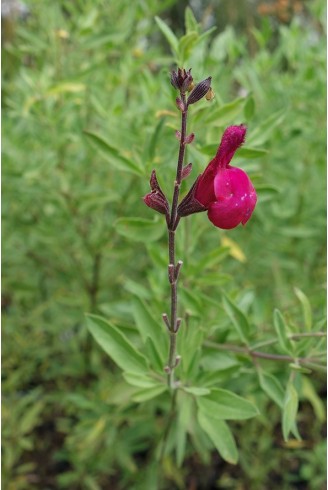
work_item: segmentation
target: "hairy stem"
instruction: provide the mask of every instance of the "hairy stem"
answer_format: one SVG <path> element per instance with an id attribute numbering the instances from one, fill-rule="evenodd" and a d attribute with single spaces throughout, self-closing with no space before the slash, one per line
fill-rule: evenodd
<path id="1" fill-rule="evenodd" d="M 177 310 L 178 312 L 178 304 L 177 285 L 179 269 L 176 262 L 175 251 L 175 232 L 179 222 L 179 218 L 177 212 L 180 189 L 185 151 L 185 145 L 187 121 L 187 109 L 186 98 L 184 94 L 180 94 L 184 109 L 181 114 L 181 132 L 179 152 L 176 175 L 174 186 L 170 219 L 168 229 L 168 244 L 169 266 L 169 279 L 171 290 L 171 297 L 170 320 L 169 326 L 170 340 L 168 362 L 167 366 L 168 378 L 168 384 L 171 390 L 174 388 L 174 370 L 177 364 L 176 353 L 176 339 L 178 327 Z"/>

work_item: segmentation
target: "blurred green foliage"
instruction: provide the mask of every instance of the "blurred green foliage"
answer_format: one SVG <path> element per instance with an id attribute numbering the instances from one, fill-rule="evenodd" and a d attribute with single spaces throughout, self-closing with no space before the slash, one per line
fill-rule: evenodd
<path id="1" fill-rule="evenodd" d="M 167 350 L 167 337 L 160 319 L 168 304 L 165 222 L 144 206 L 140 197 L 147 192 L 150 173 L 154 167 L 164 191 L 171 195 L 178 149 L 174 134 L 180 122 L 168 73 L 178 62 L 192 68 L 196 81 L 211 75 L 216 99 L 190 108 L 189 130 L 196 133 L 196 142 L 187 149 L 196 177 L 214 154 L 225 126 L 247 122 L 248 139 L 233 161 L 251 175 L 260 199 L 250 224 L 227 233 L 212 227 L 203 213 L 184 220 L 178 237 L 178 255 L 184 262 L 181 278 L 181 313 L 188 327 L 182 328 L 179 349 L 183 359 L 178 374 L 187 389 L 179 391 L 177 418 L 170 429 L 163 457 L 163 488 L 322 489 L 325 485 L 323 420 L 324 416 L 323 338 L 296 336 L 319 333 L 324 329 L 325 233 L 325 82 L 324 1 L 308 2 L 302 12 L 283 25 L 266 16 L 244 31 L 231 24 L 215 31 L 208 23 L 208 9 L 195 11 L 198 23 L 189 8 L 182 17 L 169 15 L 180 10 L 174 0 L 39 2 L 30 0 L 28 17 L 7 19 L 3 49 L 3 293 L 3 489 L 153 489 L 157 486 L 158 464 L 155 456 L 160 450 L 170 402 L 162 382 L 137 373 L 145 357 L 160 378 Z M 213 450 L 218 445 L 206 435 L 207 390 L 230 390 L 255 406 L 262 414 L 249 421 L 229 423 L 239 448 L 239 466 L 233 467 L 222 460 L 235 461 L 236 448 L 222 458 Z M 86 328 L 84 312 L 105 316 L 110 322 L 108 359 L 94 342 Z M 276 354 L 315 359 L 314 366 L 257 359 L 221 347 L 232 344 Z M 212 25 L 225 14 L 218 3 L 212 2 Z M 126 357 L 121 355 L 123 337 L 127 339 Z M 290 432 L 304 440 L 286 439 Z"/>

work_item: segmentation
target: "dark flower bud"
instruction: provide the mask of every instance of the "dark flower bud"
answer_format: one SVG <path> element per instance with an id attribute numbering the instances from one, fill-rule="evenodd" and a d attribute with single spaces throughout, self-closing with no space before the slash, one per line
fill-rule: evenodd
<path id="1" fill-rule="evenodd" d="M 181 139 L 181 132 L 178 130 L 176 130 L 175 135 L 179 142 Z"/>
<path id="2" fill-rule="evenodd" d="M 191 188 L 188 193 L 181 202 L 178 207 L 177 213 L 179 217 L 184 217 L 199 212 L 206 211 L 206 207 L 199 202 L 195 197 L 195 194 L 197 187 L 198 182 L 201 176 L 200 174 L 196 180 Z"/>
<path id="3" fill-rule="evenodd" d="M 192 133 L 187 136 L 186 137 L 184 141 L 185 144 L 189 144 L 192 143 L 195 137 L 194 133 Z"/>
<path id="4" fill-rule="evenodd" d="M 177 89 L 183 94 L 187 91 L 191 85 L 193 81 L 193 78 L 191 74 L 191 68 L 187 71 L 184 69 L 179 67 L 177 71 L 172 71 L 171 76 L 171 83 L 173 87 Z"/>
<path id="5" fill-rule="evenodd" d="M 197 84 L 189 96 L 187 100 L 187 105 L 189 105 L 197 102 L 208 93 L 208 92 L 211 87 L 211 81 L 212 77 L 208 77 L 208 78 L 204 80 Z"/>
<path id="6" fill-rule="evenodd" d="M 166 197 L 160 187 L 158 183 L 155 170 L 153 170 L 151 175 L 150 182 L 151 192 L 144 196 L 143 199 L 146 205 L 160 213 L 165 215 L 168 223 L 169 219 L 169 205 Z"/>
<path id="7" fill-rule="evenodd" d="M 188 177 L 192 170 L 192 163 L 191 163 L 187 164 L 187 165 L 183 167 L 181 177 L 182 179 L 186 179 Z"/>

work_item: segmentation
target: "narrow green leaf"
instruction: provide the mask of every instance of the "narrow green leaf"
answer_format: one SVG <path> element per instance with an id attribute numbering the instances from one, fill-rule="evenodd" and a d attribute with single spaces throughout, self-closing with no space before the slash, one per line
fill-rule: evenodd
<path id="1" fill-rule="evenodd" d="M 161 132 L 164 125 L 165 119 L 165 117 L 162 117 L 157 124 L 155 129 L 150 139 L 148 147 L 148 157 L 149 161 L 153 164 L 154 156 L 155 158 L 155 153 L 159 136 Z"/>
<path id="2" fill-rule="evenodd" d="M 193 399 L 189 396 L 179 391 L 177 402 L 178 410 L 176 430 L 176 452 L 177 466 L 181 468 L 184 458 L 186 446 L 187 432 L 192 419 Z"/>
<path id="3" fill-rule="evenodd" d="M 201 329 L 196 327 L 198 323 L 198 318 L 197 320 L 190 316 L 188 328 L 182 323 L 181 328 L 177 337 L 178 347 L 178 352 L 182 358 L 181 367 L 186 376 L 187 379 L 193 379 L 192 375 L 195 363 L 199 358 L 200 354 L 200 350 L 204 335 L 204 333 Z M 199 365 L 196 369 L 199 370 Z"/>
<path id="4" fill-rule="evenodd" d="M 296 432 L 292 429 L 296 428 L 296 419 L 298 408 L 298 394 L 292 382 L 290 380 L 287 385 L 283 409 L 282 424 L 283 436 L 285 441 L 287 441 L 291 431 Z"/>
<path id="5" fill-rule="evenodd" d="M 207 254 L 203 256 L 201 260 L 188 267 L 192 275 L 201 275 L 200 272 L 202 272 L 206 269 L 211 269 L 221 262 L 224 258 L 228 256 L 230 251 L 229 247 L 224 246 L 220 247 L 217 247 L 213 250 Z"/>
<path id="6" fill-rule="evenodd" d="M 246 120 L 247 121 L 251 120 L 253 118 L 255 111 L 255 102 L 253 96 L 249 96 L 247 100 L 246 101 L 244 108 L 244 112 Z"/>
<path id="7" fill-rule="evenodd" d="M 196 31 L 192 31 L 181 37 L 179 41 L 178 50 L 178 57 L 181 65 L 184 65 L 188 59 L 198 39 L 198 35 Z"/>
<path id="8" fill-rule="evenodd" d="M 175 56 L 178 52 L 178 39 L 173 32 L 169 26 L 157 16 L 155 16 L 155 20 L 159 28 L 160 29 L 167 40 Z"/>
<path id="9" fill-rule="evenodd" d="M 188 5 L 185 10 L 185 30 L 188 34 L 190 31 L 194 31 L 198 32 L 198 23 L 191 8 Z"/>
<path id="10" fill-rule="evenodd" d="M 280 383 L 276 377 L 270 374 L 260 370 L 259 375 L 259 379 L 260 385 L 264 392 L 282 409 L 284 404 L 284 391 Z"/>
<path id="11" fill-rule="evenodd" d="M 256 127 L 256 129 L 249 134 L 247 138 L 247 142 L 253 146 L 259 146 L 265 143 L 269 138 L 272 132 L 275 128 L 281 124 L 285 117 L 286 113 L 286 108 L 279 110 L 270 116 Z"/>
<path id="12" fill-rule="evenodd" d="M 149 376 L 145 375 L 147 374 L 143 374 L 132 372 L 124 372 L 123 375 L 124 378 L 130 385 L 135 386 L 141 388 L 151 388 L 160 384 L 155 380 Z"/>
<path id="13" fill-rule="evenodd" d="M 152 399 L 162 394 L 163 393 L 167 390 L 167 386 L 163 384 L 164 385 L 160 385 L 143 389 L 139 391 L 132 396 L 132 400 L 139 403 Z"/>
<path id="14" fill-rule="evenodd" d="M 198 421 L 201 427 L 207 434 L 213 443 L 217 450 L 224 460 L 231 464 L 236 464 L 238 460 L 238 451 L 235 442 L 234 438 L 230 429 L 226 423 L 222 421 L 209 417 L 205 415 L 200 411 L 198 411 Z"/>
<path id="15" fill-rule="evenodd" d="M 216 126 L 223 126 L 235 119 L 239 115 L 241 114 L 245 103 L 245 98 L 238 98 L 233 101 L 229 103 L 223 105 L 211 111 L 208 111 L 208 115 L 205 118 L 206 123 L 210 123 Z"/>
<path id="16" fill-rule="evenodd" d="M 210 389 L 205 388 L 201 387 L 183 387 L 183 391 L 184 391 L 195 396 L 202 396 L 207 395 L 211 393 Z"/>
<path id="17" fill-rule="evenodd" d="M 298 288 L 296 287 L 295 286 L 294 291 L 302 306 L 303 312 L 304 321 L 305 329 L 309 332 L 311 331 L 312 327 L 312 310 L 310 302 L 306 295 Z"/>
<path id="18" fill-rule="evenodd" d="M 291 342 L 288 337 L 288 331 L 286 323 L 284 318 L 280 311 L 277 309 L 275 309 L 274 314 L 274 325 L 278 338 L 280 346 L 284 351 L 291 355 L 293 355 L 293 346 Z"/>
<path id="19" fill-rule="evenodd" d="M 237 150 L 236 156 L 246 159 L 252 159 L 260 158 L 267 155 L 268 151 L 266 150 L 254 148 L 244 147 L 242 147 Z"/>
<path id="20" fill-rule="evenodd" d="M 232 322 L 241 340 L 247 345 L 250 335 L 250 326 L 247 319 L 245 315 L 227 296 L 223 295 L 223 305 L 225 310 Z"/>
<path id="21" fill-rule="evenodd" d="M 145 343 L 147 336 L 155 340 L 158 339 L 158 335 L 161 335 L 163 329 L 161 324 L 154 318 L 149 309 L 139 298 L 135 297 L 132 302 L 132 310 L 136 325 L 142 338 Z"/>
<path id="22" fill-rule="evenodd" d="M 326 411 L 325 406 L 322 400 L 318 395 L 311 381 L 308 377 L 302 376 L 302 396 L 310 402 L 312 406 L 316 416 L 320 422 L 324 422 L 326 415 Z"/>
<path id="23" fill-rule="evenodd" d="M 277 186 L 269 184 L 256 184 L 256 192 L 261 195 L 262 194 L 271 194 L 276 195 L 276 194 L 281 192 L 281 191 Z"/>
<path id="24" fill-rule="evenodd" d="M 200 396 L 196 399 L 199 409 L 206 415 L 218 420 L 241 420 L 253 417 L 259 414 L 257 408 L 249 401 L 227 390 L 214 388 L 209 395 Z"/>
<path id="25" fill-rule="evenodd" d="M 114 226 L 117 232 L 121 235 L 129 239 L 136 241 L 145 242 L 155 241 L 159 239 L 163 234 L 165 230 L 165 226 L 163 221 L 158 219 L 157 215 L 153 220 L 146 219 L 142 218 L 120 218 L 115 221 Z"/>
<path id="26" fill-rule="evenodd" d="M 158 372 L 163 373 L 163 369 L 166 364 L 165 356 L 167 352 L 168 347 L 168 343 L 167 338 L 163 338 L 163 336 L 159 336 L 156 343 L 148 336 L 145 343 L 145 353 L 150 362 L 151 366 Z M 166 350 L 165 354 L 164 354 L 163 350 Z"/>
<path id="27" fill-rule="evenodd" d="M 122 370 L 130 372 L 136 372 L 143 373 L 148 371 L 147 360 L 142 354 L 138 352 L 125 336 L 119 329 L 101 317 L 96 315 L 87 315 L 87 323 L 88 329 L 96 341 L 103 349 Z"/>
<path id="28" fill-rule="evenodd" d="M 95 148 L 100 151 L 104 158 L 116 168 L 125 171 L 133 173 L 140 176 L 144 174 L 144 171 L 133 161 L 129 159 L 122 155 L 120 151 L 109 143 L 104 137 L 92 131 L 88 130 L 83 130 L 84 134 Z"/>

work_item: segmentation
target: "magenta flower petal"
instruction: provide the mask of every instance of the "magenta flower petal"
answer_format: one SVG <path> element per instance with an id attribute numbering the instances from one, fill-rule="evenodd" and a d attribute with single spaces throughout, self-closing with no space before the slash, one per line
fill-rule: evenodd
<path id="1" fill-rule="evenodd" d="M 195 197 L 201 204 L 207 208 L 210 203 L 216 200 L 214 189 L 214 181 L 216 173 L 215 166 L 215 158 L 209 164 L 200 178 L 195 192 Z"/>
<path id="2" fill-rule="evenodd" d="M 215 158 L 217 165 L 221 168 L 225 168 L 229 164 L 235 153 L 238 148 L 244 143 L 247 129 L 245 125 L 240 125 L 238 126 L 231 126 L 226 129 L 222 137 L 222 139 Z"/>
<path id="3" fill-rule="evenodd" d="M 239 126 L 231 126 L 225 130 L 215 158 L 209 164 L 203 173 L 199 178 L 195 188 L 194 197 L 200 203 L 208 210 L 208 216 L 211 222 L 216 226 L 223 229 L 231 229 L 241 224 L 245 225 L 250 218 L 255 207 L 257 200 L 256 192 L 247 174 L 241 169 L 232 167 L 229 165 L 232 158 L 237 149 L 242 145 L 245 139 L 246 128 L 243 124 Z"/>
<path id="4" fill-rule="evenodd" d="M 230 229 L 235 227 L 241 223 L 244 225 L 249 219 L 255 207 L 257 199 L 255 190 L 249 178 L 245 172 L 238 168 L 233 168 L 228 165 L 228 168 L 219 171 L 216 175 L 214 181 L 214 187 L 216 198 L 214 202 L 209 206 L 208 215 L 211 222 L 217 227 L 225 229 Z"/>

